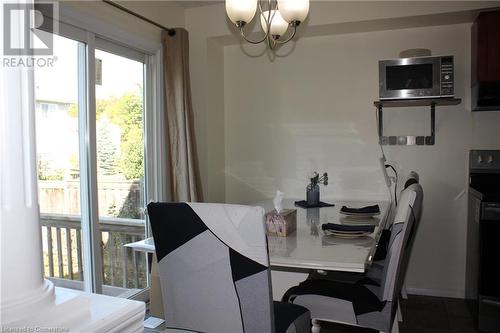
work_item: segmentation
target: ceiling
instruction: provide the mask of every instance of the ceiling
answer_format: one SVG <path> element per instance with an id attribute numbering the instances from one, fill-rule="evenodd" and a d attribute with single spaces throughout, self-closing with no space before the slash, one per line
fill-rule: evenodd
<path id="1" fill-rule="evenodd" d="M 187 8 L 198 7 L 203 6 L 216 4 L 221 3 L 225 2 L 224 1 L 216 0 L 205 1 L 187 0 L 174 0 L 176 1 L 171 1 L 183 7 Z"/>

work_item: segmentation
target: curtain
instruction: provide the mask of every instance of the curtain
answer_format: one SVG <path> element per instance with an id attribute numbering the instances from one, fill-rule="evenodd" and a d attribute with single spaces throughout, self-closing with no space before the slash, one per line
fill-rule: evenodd
<path id="1" fill-rule="evenodd" d="M 167 142 L 169 153 L 169 178 L 171 201 L 187 201 L 191 202 L 202 201 L 202 193 L 196 146 L 192 105 L 189 68 L 189 47 L 188 32 L 182 28 L 176 28 L 174 36 L 165 31 L 162 36 L 164 64 L 165 114 Z"/>

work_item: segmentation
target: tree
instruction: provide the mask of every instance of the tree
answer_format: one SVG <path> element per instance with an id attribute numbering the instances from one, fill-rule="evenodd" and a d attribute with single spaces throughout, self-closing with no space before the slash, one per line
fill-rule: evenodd
<path id="1" fill-rule="evenodd" d="M 117 156 L 115 148 L 110 136 L 109 123 L 106 119 L 100 121 L 98 128 L 97 137 L 97 165 L 100 172 L 105 175 L 111 175 L 116 174 Z"/>
<path id="2" fill-rule="evenodd" d="M 74 103 L 71 103 L 68 108 L 68 116 L 74 118 L 78 117 L 78 105 Z"/>
<path id="3" fill-rule="evenodd" d="M 127 179 L 139 179 L 143 177 L 144 173 L 144 153 L 142 131 L 140 128 L 130 128 L 125 140 L 123 140 L 121 146 L 122 156 L 119 167 L 121 172 L 125 177 Z"/>
<path id="4" fill-rule="evenodd" d="M 39 156 L 38 159 L 38 179 L 41 180 L 63 180 L 64 176 L 64 170 L 59 168 L 52 168 L 50 165 L 49 161 L 45 160 L 43 160 L 43 157 Z"/>
<path id="5" fill-rule="evenodd" d="M 139 179 L 143 177 L 144 173 L 144 166 L 143 127 L 143 102 L 140 94 L 129 92 L 118 98 L 112 97 L 105 100 L 98 100 L 96 109 L 97 113 L 97 118 L 100 122 L 105 116 L 113 124 L 117 126 L 121 129 L 120 145 L 121 157 L 117 166 L 126 179 Z"/>

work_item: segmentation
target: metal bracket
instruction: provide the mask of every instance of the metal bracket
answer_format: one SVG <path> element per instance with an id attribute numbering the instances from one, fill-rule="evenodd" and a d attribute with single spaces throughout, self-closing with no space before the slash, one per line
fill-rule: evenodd
<path id="1" fill-rule="evenodd" d="M 436 103 L 433 101 L 430 105 L 430 116 L 431 136 L 383 136 L 383 107 L 381 103 L 377 105 L 378 119 L 378 125 L 379 143 L 382 145 L 404 145 L 408 146 L 419 145 L 435 145 L 435 109 Z"/>

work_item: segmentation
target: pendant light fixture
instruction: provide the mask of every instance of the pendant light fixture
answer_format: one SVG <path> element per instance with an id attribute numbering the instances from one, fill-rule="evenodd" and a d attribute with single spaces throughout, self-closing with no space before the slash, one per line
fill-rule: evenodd
<path id="1" fill-rule="evenodd" d="M 309 8 L 309 0 L 226 0 L 225 2 L 227 15 L 232 22 L 239 28 L 242 38 L 252 44 L 258 44 L 266 41 L 270 49 L 274 49 L 279 44 L 283 44 L 288 42 L 295 36 L 298 26 L 304 21 L 308 14 Z M 262 29 L 265 34 L 260 40 L 252 40 L 247 37 L 243 30 L 244 26 L 251 22 L 257 11 L 257 7 Z M 284 37 L 290 27 L 292 31 L 288 37 Z"/>

